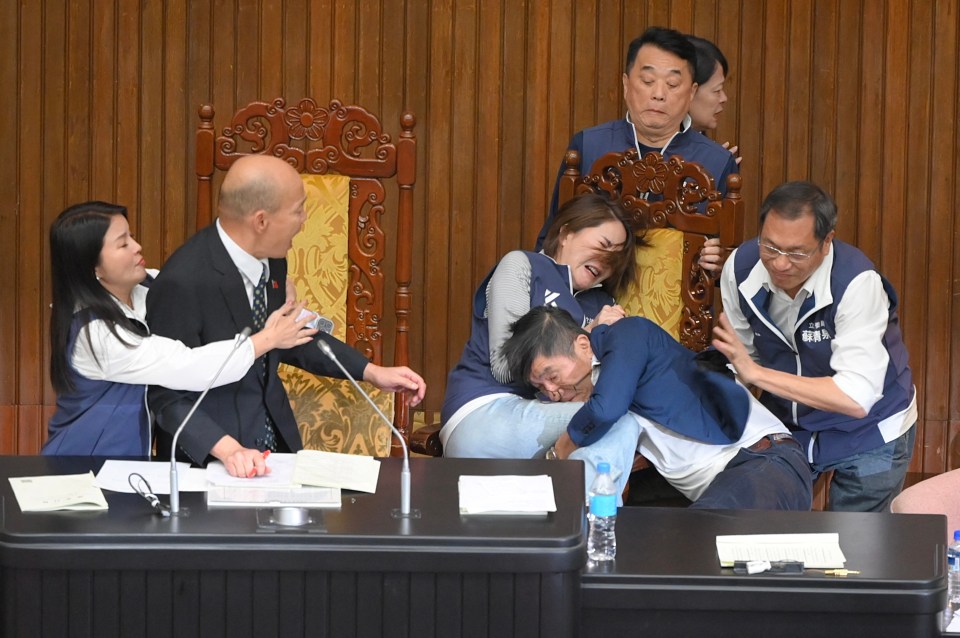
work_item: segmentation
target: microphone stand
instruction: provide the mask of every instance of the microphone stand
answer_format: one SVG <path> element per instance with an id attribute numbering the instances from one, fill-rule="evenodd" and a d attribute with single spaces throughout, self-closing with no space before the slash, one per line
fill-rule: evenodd
<path id="1" fill-rule="evenodd" d="M 177 441 L 184 428 L 197 409 L 199 405 L 209 391 L 241 344 L 251 335 L 252 331 L 250 327 L 245 327 L 238 335 L 232 348 L 212 379 L 193 405 L 176 430 L 172 440 L 170 456 L 170 514 L 174 516 L 181 515 L 179 500 L 178 471 L 176 460 Z M 184 510 L 182 515 L 186 514 L 188 510 Z"/>
<path id="2" fill-rule="evenodd" d="M 401 434 L 389 419 L 385 415 L 341 363 L 327 343 L 322 340 L 318 340 L 317 345 L 320 350 L 337 365 L 347 378 L 372 407 L 401 443 L 403 454 L 400 489 L 401 503 L 399 510 L 393 510 L 392 514 L 393 518 L 419 518 L 420 513 L 416 510 L 411 514 L 410 504 L 411 482 L 408 447 L 406 442 Z"/>

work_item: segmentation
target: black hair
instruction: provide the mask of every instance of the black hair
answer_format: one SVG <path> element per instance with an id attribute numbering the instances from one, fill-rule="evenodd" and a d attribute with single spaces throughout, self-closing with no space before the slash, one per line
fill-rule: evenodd
<path id="1" fill-rule="evenodd" d="M 823 189 L 810 181 L 791 181 L 779 185 L 768 194 L 761 205 L 759 223 L 761 230 L 769 212 L 773 211 L 784 219 L 794 220 L 808 213 L 814 215 L 815 225 L 815 236 L 821 243 L 836 226 L 837 210 L 835 202 Z"/>
<path id="2" fill-rule="evenodd" d="M 79 328 L 84 328 L 94 319 L 104 320 L 115 337 L 130 348 L 134 345 L 122 340 L 116 329 L 118 325 L 135 334 L 147 336 L 145 327 L 127 317 L 117 305 L 115 297 L 102 286 L 97 279 L 95 269 L 99 263 L 105 236 L 114 215 L 128 216 L 125 207 L 100 201 L 90 201 L 71 206 L 62 212 L 53 223 L 49 232 L 52 290 L 52 312 L 50 326 L 50 340 L 51 382 L 57 393 L 75 390 L 70 371 L 70 359 L 73 352 L 68 349 L 73 321 L 76 315 L 80 322 Z M 93 351 L 89 330 L 85 330 L 88 341 Z"/>
<path id="3" fill-rule="evenodd" d="M 638 54 L 639 49 L 645 45 L 650 44 L 662 50 L 673 54 L 687 62 L 689 67 L 692 79 L 697 77 L 697 54 L 694 46 L 685 35 L 676 30 L 662 27 L 650 27 L 628 45 L 625 67 L 625 73 L 629 74 Z"/>
<path id="4" fill-rule="evenodd" d="M 566 310 L 551 306 L 537 306 L 511 325 L 511 335 L 503 344 L 501 351 L 506 360 L 511 378 L 527 385 L 533 362 L 537 357 L 574 356 L 575 352 L 574 346 L 577 336 L 588 334 L 573 318 Z"/>
<path id="5" fill-rule="evenodd" d="M 712 76 L 718 63 L 719 64 L 725 77 L 729 72 L 729 68 L 727 59 L 718 47 L 712 42 L 706 39 L 692 35 L 686 35 L 687 39 L 693 44 L 696 54 L 696 73 L 694 76 L 694 81 L 701 86 L 707 82 Z"/>

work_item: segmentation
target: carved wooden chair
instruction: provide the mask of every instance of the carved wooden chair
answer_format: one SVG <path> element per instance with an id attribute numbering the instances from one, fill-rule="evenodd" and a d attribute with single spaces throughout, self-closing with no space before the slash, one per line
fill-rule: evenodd
<path id="1" fill-rule="evenodd" d="M 738 174 L 729 175 L 725 197 L 716 189 L 713 177 L 700 165 L 675 156 L 665 160 L 659 153 L 650 153 L 639 159 L 636 149 L 621 153 L 610 153 L 598 159 L 587 175 L 581 177 L 579 169 L 579 153 L 568 150 L 558 198 L 561 204 L 576 195 L 586 192 L 598 192 L 620 201 L 639 228 L 646 228 L 646 241 L 651 246 L 638 249 L 639 278 L 633 288 L 619 301 L 630 315 L 644 316 L 657 323 L 684 345 L 696 352 L 709 346 L 714 319 L 715 280 L 697 264 L 701 250 L 708 237 L 719 237 L 721 246 L 731 249 L 738 241 L 737 233 L 742 224 L 743 206 L 740 194 L 741 180 Z"/>
<path id="2" fill-rule="evenodd" d="M 323 107 L 308 97 L 291 106 L 281 97 L 269 102 L 254 101 L 238 110 L 218 133 L 214 126 L 215 108 L 207 103 L 199 108 L 200 123 L 196 132 L 197 229 L 210 224 L 213 218 L 215 172 L 227 170 L 238 158 L 250 154 L 269 154 L 287 161 L 299 171 L 305 183 L 308 219 L 288 256 L 288 271 L 301 299 L 307 299 L 308 307 L 334 320 L 334 334 L 378 364 L 383 362 L 383 320 L 388 310 L 396 315 L 393 365 L 408 365 L 413 193 L 416 162 L 415 116 L 408 112 L 401 116 L 401 132 L 396 143 L 384 132 L 377 117 L 361 107 L 333 101 Z M 347 381 L 322 378 L 282 365 L 280 375 L 285 382 L 306 448 L 384 456 L 402 451 L 387 427 Z M 408 438 L 410 415 L 404 401 L 368 386 L 384 413 L 393 415 L 395 426 Z M 387 240 L 380 219 L 386 214 L 396 214 L 395 264 L 386 264 Z M 396 286 L 392 307 L 385 303 L 385 277 L 388 272 L 395 276 Z M 395 202 L 388 202 L 388 184 L 392 180 L 395 184 Z"/>

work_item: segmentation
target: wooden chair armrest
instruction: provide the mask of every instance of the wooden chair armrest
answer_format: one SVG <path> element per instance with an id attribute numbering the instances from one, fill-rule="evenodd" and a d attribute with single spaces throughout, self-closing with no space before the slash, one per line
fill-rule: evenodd
<path id="1" fill-rule="evenodd" d="M 440 424 L 428 424 L 413 431 L 410 436 L 410 452 L 417 453 L 433 457 L 438 457 L 442 456 L 442 447 L 439 436 Z"/>

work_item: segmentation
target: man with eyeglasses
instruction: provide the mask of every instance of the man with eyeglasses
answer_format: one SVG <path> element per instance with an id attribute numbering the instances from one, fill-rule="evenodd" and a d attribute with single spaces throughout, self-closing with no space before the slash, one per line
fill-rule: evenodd
<path id="1" fill-rule="evenodd" d="M 641 317 L 625 317 L 610 325 L 597 326 L 587 334 L 564 309 L 543 306 L 532 309 L 511 326 L 512 334 L 501 349 L 514 379 L 523 379 L 552 401 L 584 401 L 555 445 L 558 458 L 566 458 L 572 450 L 604 440 L 606 449 L 639 450 L 668 482 L 692 502 L 692 507 L 710 509 L 766 509 L 809 510 L 812 498 L 812 478 L 801 448 L 784 425 L 729 375 L 710 368 L 653 322 Z M 632 421 L 634 428 L 625 427 L 624 421 Z"/>
<path id="2" fill-rule="evenodd" d="M 799 181 L 781 184 L 768 195 L 760 208 L 760 236 L 741 245 L 726 263 L 720 280 L 724 311 L 714 332 L 713 346 L 728 357 L 742 382 L 763 390 L 759 400 L 789 426 L 802 444 L 815 475 L 833 470 L 829 496 L 829 509 L 853 511 L 888 511 L 891 500 L 900 492 L 913 450 L 917 412 L 916 394 L 897 316 L 898 299 L 895 290 L 860 250 L 835 238 L 836 206 L 828 194 L 812 183 Z"/>

